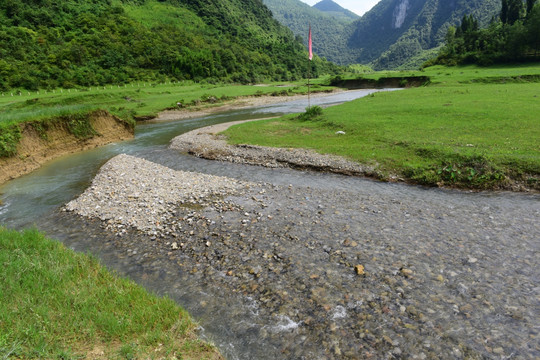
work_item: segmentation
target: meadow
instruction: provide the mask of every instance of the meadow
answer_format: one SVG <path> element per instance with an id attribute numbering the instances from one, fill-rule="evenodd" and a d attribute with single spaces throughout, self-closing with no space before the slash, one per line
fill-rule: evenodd
<path id="1" fill-rule="evenodd" d="M 18 90 L 0 93 L 0 157 L 10 157 L 16 155 L 17 145 L 21 138 L 20 123 L 29 122 L 35 124 L 34 128 L 47 128 L 51 123 L 60 122 L 84 124 L 88 113 L 98 109 L 103 109 L 108 111 L 134 127 L 137 120 L 155 117 L 161 111 L 167 109 L 198 109 L 220 105 L 245 96 L 269 96 L 302 94 L 308 91 L 305 81 L 263 84 L 261 86 L 197 83 L 187 81 L 185 82 L 152 83 L 142 82 L 122 85 L 67 89 L 42 90 L 38 91 Z M 324 91 L 328 89 L 315 82 L 312 91 Z"/>
<path id="2" fill-rule="evenodd" d="M 308 92 L 305 81 L 277 83 L 266 84 L 262 86 L 219 84 L 202 84 L 190 82 L 162 83 L 152 83 L 142 82 L 123 85 L 69 89 L 42 90 L 38 91 L 17 90 L 0 93 L 0 126 L 27 121 L 33 121 L 47 118 L 51 118 L 71 113 L 89 111 L 97 109 L 104 109 L 127 120 L 139 117 L 149 117 L 156 116 L 159 111 L 169 108 L 178 108 L 178 102 L 184 107 L 205 106 L 213 105 L 244 96 L 281 95 L 290 95 Z M 320 85 L 315 84 L 314 90 L 318 89 Z"/>
<path id="3" fill-rule="evenodd" d="M 176 358 L 189 359 L 222 359 L 214 347 L 201 341 L 196 334 L 197 326 L 186 312 L 169 299 L 152 295 L 140 286 L 107 270 L 93 257 L 71 251 L 58 242 L 47 238 L 33 229 L 20 232 L 0 228 L 0 263 L 2 267 L 0 274 L 0 358 L 35 359 L 74 359 L 78 358 L 125 359 L 143 358 L 148 359 Z"/>
<path id="4" fill-rule="evenodd" d="M 447 186 L 478 189 L 490 189 L 523 187 L 540 189 L 540 85 L 540 64 L 483 68 L 472 66 L 447 68 L 439 66 L 415 72 L 389 72 L 363 75 L 367 77 L 426 75 L 432 79 L 428 86 L 393 92 L 382 92 L 348 103 L 323 110 L 319 116 L 286 116 L 279 119 L 239 125 L 231 128 L 225 133 L 233 144 L 253 144 L 266 146 L 308 148 L 323 153 L 341 155 L 361 163 L 375 165 L 378 179 L 394 181 L 399 180 L 431 186 Z M 336 133 L 342 130 L 346 135 Z"/>

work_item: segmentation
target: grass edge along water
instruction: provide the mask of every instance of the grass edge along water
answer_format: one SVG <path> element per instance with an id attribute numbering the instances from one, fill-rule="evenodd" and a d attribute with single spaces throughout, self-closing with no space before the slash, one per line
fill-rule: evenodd
<path id="1" fill-rule="evenodd" d="M 4 269 L 0 273 L 0 357 L 4 359 L 49 358 L 75 359 L 93 354 L 101 358 L 133 359 L 144 358 L 223 359 L 214 347 L 200 340 L 196 334 L 197 326 L 185 311 L 168 298 L 158 297 L 149 293 L 140 286 L 107 270 L 94 257 L 69 250 L 63 245 L 32 229 L 20 232 L 0 227 L 0 263 Z"/>
<path id="2" fill-rule="evenodd" d="M 518 81 L 522 75 L 540 75 L 540 64 L 527 66 L 487 68 L 472 66 L 449 68 L 437 66 L 424 72 L 433 79 L 430 85 L 397 92 L 383 92 L 327 109 L 316 117 L 292 115 L 266 121 L 236 125 L 225 132 L 231 144 L 246 144 L 290 148 L 308 148 L 321 153 L 341 155 L 358 162 L 375 166 L 378 179 L 390 181 L 402 179 L 408 182 L 430 186 L 443 186 L 473 189 L 540 189 L 540 144 L 534 140 L 540 138 L 540 122 L 537 115 L 540 111 L 540 88 L 534 76 Z"/>

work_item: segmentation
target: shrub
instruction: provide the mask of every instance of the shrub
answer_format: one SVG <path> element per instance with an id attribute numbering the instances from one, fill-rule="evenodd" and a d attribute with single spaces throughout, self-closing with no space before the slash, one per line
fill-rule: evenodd
<path id="1" fill-rule="evenodd" d="M 17 146 L 21 138 L 21 131 L 18 125 L 12 125 L 5 127 L 0 127 L 0 157 L 11 157 L 17 154 Z"/>
<path id="2" fill-rule="evenodd" d="M 298 116 L 297 117 L 298 120 L 303 121 L 307 121 L 314 120 L 322 116 L 323 114 L 323 109 L 319 106 L 312 106 L 307 108 L 306 107 L 306 111 Z"/>

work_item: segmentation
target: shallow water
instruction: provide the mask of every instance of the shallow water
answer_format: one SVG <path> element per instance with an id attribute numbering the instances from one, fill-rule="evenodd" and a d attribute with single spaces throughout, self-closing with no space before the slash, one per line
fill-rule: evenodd
<path id="1" fill-rule="evenodd" d="M 1 190 L 0 223 L 15 228 L 34 225 L 76 250 L 94 253 L 106 264 L 156 292 L 172 297 L 194 315 L 204 328 L 204 332 L 229 359 L 356 358 L 369 346 L 378 351 L 375 358 L 392 358 L 402 355 L 423 357 L 438 351 L 441 358 L 462 358 L 467 355 L 480 358 L 535 358 L 540 356 L 538 337 L 540 329 L 540 197 L 536 195 L 504 193 L 473 193 L 382 183 L 365 179 L 284 169 L 272 169 L 202 160 L 166 149 L 169 141 L 180 133 L 210 124 L 304 110 L 305 101 L 239 111 L 178 122 L 139 125 L 135 139 L 59 159 L 31 174 L 6 184 Z M 127 153 L 177 169 L 227 176 L 277 186 L 275 194 L 268 195 L 266 212 L 274 216 L 275 236 L 266 234 L 263 223 L 254 226 L 253 244 L 253 249 L 234 249 L 240 255 L 225 254 L 237 267 L 262 265 L 263 276 L 255 284 L 252 279 L 229 279 L 203 261 L 194 246 L 192 256 L 174 257 L 136 232 L 123 239 L 104 231 L 96 222 L 84 221 L 57 211 L 64 204 L 84 191 L 101 165 L 118 153 Z M 257 257 L 258 252 L 270 251 L 274 243 L 288 251 L 289 266 L 277 277 L 265 270 L 276 265 Z M 341 263 L 360 260 L 370 275 L 360 280 Z M 287 300 L 266 302 L 265 290 L 275 293 L 288 292 Z M 349 248 L 341 248 L 344 237 L 359 242 L 361 247 L 354 255 Z M 312 285 L 306 277 L 319 271 L 325 283 Z M 413 280 L 399 276 L 402 266 L 415 270 Z M 342 102 L 347 93 L 329 96 L 326 103 Z M 401 321 L 410 326 L 403 334 L 394 324 Z M 257 291 L 238 291 L 243 285 L 260 287 Z M 222 225 L 217 214 L 210 212 L 205 215 Z M 415 317 L 416 307 L 425 314 L 423 320 Z M 248 210 L 255 205 L 237 198 Z M 335 249 L 343 249 L 339 259 L 332 255 Z M 377 339 L 386 337 L 387 344 L 377 344 Z M 433 279 L 440 274 L 445 282 Z M 328 246 L 332 251 L 318 250 Z M 363 328 L 355 328 L 363 320 Z"/>
<path id="2" fill-rule="evenodd" d="M 172 138 L 196 128 L 233 121 L 254 119 L 304 111 L 308 100 L 295 100 L 289 102 L 247 109 L 231 111 L 199 118 L 185 120 L 140 124 L 137 127 L 134 139 L 67 156 L 54 160 L 30 174 L 11 181 L 0 187 L 0 198 L 5 205 L 0 205 L 0 224 L 13 228 L 19 228 L 31 225 L 44 214 L 49 213 L 80 194 L 89 184 L 100 167 L 109 159 L 116 155 L 123 153 L 141 157 L 160 158 L 160 152 L 166 149 Z M 216 165 L 186 156 L 171 155 L 168 162 L 180 167 L 184 166 L 192 171 L 206 172 L 212 168 L 223 173 L 228 173 L 227 166 Z M 328 106 L 352 100 L 372 93 L 376 90 L 357 90 L 322 96 L 314 96 L 311 101 L 311 105 Z"/>

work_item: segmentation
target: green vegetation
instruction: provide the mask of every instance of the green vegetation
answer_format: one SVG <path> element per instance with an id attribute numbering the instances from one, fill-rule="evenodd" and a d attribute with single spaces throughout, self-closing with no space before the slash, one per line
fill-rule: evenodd
<path id="1" fill-rule="evenodd" d="M 76 113 L 87 112 L 98 109 L 104 109 L 127 120 L 139 117 L 146 117 L 156 115 L 159 111 L 169 108 L 211 106 L 243 96 L 280 95 L 290 95 L 307 92 L 305 81 L 264 84 L 259 86 L 184 82 L 180 83 L 152 83 L 142 82 L 119 86 L 103 86 L 80 89 L 56 89 L 52 91 L 38 93 L 23 91 L 13 94 L 0 92 L 0 126 L 5 126 L 26 121 L 65 116 Z M 312 80 L 312 90 L 322 90 L 317 84 L 322 81 Z"/>
<path id="2" fill-rule="evenodd" d="M 139 358 L 152 359 L 171 358 L 194 359 L 214 359 L 221 358 L 213 347 L 198 340 L 194 334 L 196 327 L 186 312 L 178 307 L 172 300 L 151 295 L 132 282 L 114 275 L 102 267 L 95 258 L 76 253 L 32 230 L 21 233 L 0 228 L 0 264 L 2 268 L 0 275 L 1 290 L 0 295 L 0 357 L 4 359 L 16 358 L 65 359 L 86 358 L 131 359 Z"/>
<path id="3" fill-rule="evenodd" d="M 444 43 L 447 30 L 450 26 L 455 26 L 465 14 L 472 14 L 478 19 L 481 26 L 487 25 L 493 16 L 497 15 L 500 9 L 500 0 L 473 0 L 465 1 L 431 0 L 410 0 L 405 12 L 405 6 L 399 12 L 394 0 L 382 0 L 374 8 L 355 23 L 355 28 L 352 35 L 348 40 L 352 52 L 356 56 L 355 61 L 361 63 L 370 63 L 375 70 L 394 69 L 415 69 L 422 65 L 432 54 L 432 49 L 437 48 Z"/>
<path id="4" fill-rule="evenodd" d="M 354 19 L 344 16 L 337 18 L 331 14 L 310 6 L 298 0 L 264 0 L 264 2 L 271 10 L 277 20 L 282 24 L 292 30 L 299 40 L 303 41 L 304 44 L 307 48 L 309 27 L 311 24 L 313 43 L 313 51 L 315 55 L 321 57 L 338 64 L 347 64 L 355 61 L 354 57 L 350 56 L 347 46 L 347 36 L 352 35 L 352 23 Z"/>
<path id="5" fill-rule="evenodd" d="M 207 80 L 241 83 L 251 83 L 266 80 L 291 80 L 305 77 L 308 72 L 308 62 L 299 60 L 307 57 L 306 50 L 290 31 L 276 22 L 260 0 L 213 0 L 209 1 L 165 0 L 99 0 L 91 1 L 69 0 L 7 0 L 0 2 L 0 92 L 12 89 L 25 89 L 29 90 L 99 86 L 110 84 L 126 84 L 134 81 Z M 335 65 L 319 60 L 315 65 L 314 72 L 336 71 Z"/>
<path id="6" fill-rule="evenodd" d="M 12 124 L 5 126 L 0 126 L 0 157 L 10 157 L 15 155 L 17 150 L 16 148 L 21 138 L 21 132 L 19 126 Z"/>
<path id="7" fill-rule="evenodd" d="M 290 95 L 308 92 L 304 81 L 268 84 L 261 86 L 197 83 L 188 81 L 181 83 L 172 83 L 162 84 L 141 82 L 120 86 L 103 86 L 80 89 L 57 89 L 39 92 L 19 91 L 0 94 L 0 157 L 15 156 L 17 143 L 20 139 L 20 123 L 27 122 L 37 130 L 49 128 L 53 123 L 66 124 L 66 128 L 74 135 L 82 139 L 92 135 L 93 131 L 88 122 L 89 114 L 98 109 L 104 109 L 124 120 L 128 126 L 135 126 L 134 119 L 153 117 L 163 109 L 196 108 L 208 106 L 215 106 L 242 96 L 283 95 Z M 325 91 L 319 85 L 323 80 L 313 80 L 312 91 Z"/>
<path id="8" fill-rule="evenodd" d="M 322 0 L 312 6 L 314 7 L 312 8 L 317 9 L 338 19 L 342 19 L 347 21 L 356 20 L 360 18 L 360 16 L 342 7 L 338 4 L 332 0 Z"/>
<path id="9" fill-rule="evenodd" d="M 426 75 L 432 77 L 432 85 L 403 91 L 378 93 L 349 103 L 326 109 L 318 116 L 287 116 L 283 118 L 237 125 L 226 132 L 231 142 L 270 146 L 311 148 L 319 152 L 341 155 L 362 163 L 373 165 L 381 179 L 403 178 L 410 182 L 434 186 L 441 185 L 482 189 L 505 188 L 515 181 L 532 188 L 540 189 L 540 124 L 538 117 L 540 110 L 538 78 L 540 65 L 525 65 L 520 67 L 502 67 L 483 69 L 475 66 L 448 68 L 437 66 L 418 73 L 409 72 L 402 75 Z M 521 80 L 522 75 L 532 75 Z M 335 134 L 343 130 L 345 135 Z"/>
<path id="10" fill-rule="evenodd" d="M 498 20 L 494 18 L 487 28 L 480 29 L 478 22 L 473 15 L 465 15 L 457 28 L 449 27 L 446 39 L 446 44 L 435 59 L 428 61 L 425 65 L 442 64 L 451 65 L 473 63 L 485 65 L 490 65 L 494 63 L 512 63 L 537 60 L 540 58 L 540 4 L 534 5 L 535 1 L 527 1 L 527 8 L 522 0 L 502 0 L 502 9 Z"/>

